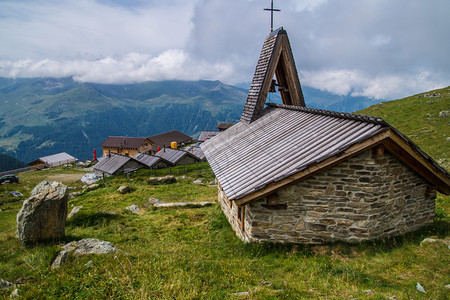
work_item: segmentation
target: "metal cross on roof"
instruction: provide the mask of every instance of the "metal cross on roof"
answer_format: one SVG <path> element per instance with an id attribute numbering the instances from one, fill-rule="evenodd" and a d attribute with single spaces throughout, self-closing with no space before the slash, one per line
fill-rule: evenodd
<path id="1" fill-rule="evenodd" d="M 276 11 L 278 12 L 282 10 L 278 9 L 274 9 L 273 4 L 273 0 L 271 0 L 271 8 L 264 8 L 265 11 L 270 11 L 271 13 L 271 33 L 273 30 L 273 12 Z"/>

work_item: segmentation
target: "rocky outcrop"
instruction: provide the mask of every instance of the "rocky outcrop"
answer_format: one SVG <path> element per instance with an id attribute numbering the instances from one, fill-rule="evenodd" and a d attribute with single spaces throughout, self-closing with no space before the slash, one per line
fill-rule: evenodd
<path id="1" fill-rule="evenodd" d="M 79 256 L 93 254 L 99 255 L 106 254 L 118 251 L 118 250 L 113 244 L 109 242 L 91 238 L 87 238 L 79 241 L 76 241 L 66 244 L 63 248 L 58 254 L 51 266 L 52 269 L 57 268 L 63 265 L 70 253 L 73 252 L 75 256 Z"/>
<path id="2" fill-rule="evenodd" d="M 23 245 L 30 245 L 39 241 L 59 239 L 65 236 L 65 225 L 67 214 L 67 210 L 68 190 L 66 186 L 59 182 L 51 182 L 43 181 L 32 190 L 30 198 L 25 200 L 22 207 L 17 215 L 17 233 Z"/>

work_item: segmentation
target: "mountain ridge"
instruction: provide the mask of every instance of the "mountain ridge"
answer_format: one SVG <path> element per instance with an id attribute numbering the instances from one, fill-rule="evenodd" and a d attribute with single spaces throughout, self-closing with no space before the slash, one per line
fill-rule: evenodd
<path id="1" fill-rule="evenodd" d="M 238 122 L 247 97 L 248 89 L 228 85 L 216 80 L 184 81 L 174 80 L 124 84 L 104 84 L 74 81 L 70 76 L 61 78 L 22 78 L 16 79 L 0 78 L 0 153 L 4 153 L 23 161 L 28 162 L 40 157 L 64 151 L 80 159 L 89 159 L 94 148 L 99 151 L 101 142 L 109 135 L 148 136 L 172 130 L 178 130 L 192 136 L 198 135 L 201 130 L 213 130 L 219 122 Z M 307 105 L 311 107 L 349 112 L 373 104 L 374 100 L 367 98 L 359 98 L 340 96 L 306 87 L 304 87 Z M 270 101 L 282 101 L 277 94 L 270 94 Z"/>

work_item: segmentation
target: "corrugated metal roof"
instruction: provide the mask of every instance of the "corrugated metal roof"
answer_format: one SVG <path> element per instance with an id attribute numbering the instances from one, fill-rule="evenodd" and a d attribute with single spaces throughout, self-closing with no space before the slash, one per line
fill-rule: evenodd
<path id="1" fill-rule="evenodd" d="M 192 154 L 182 150 L 178 150 L 170 148 L 164 148 L 155 154 L 155 156 L 161 157 L 163 159 L 170 162 L 171 164 L 176 165 L 180 159 L 182 159 L 185 155 L 189 155 L 193 157 L 198 160 L 198 158 Z"/>
<path id="2" fill-rule="evenodd" d="M 127 137 L 109 136 L 101 145 L 101 147 L 118 148 L 137 149 L 142 146 L 143 142 L 144 143 L 147 138 L 137 137 Z"/>
<path id="3" fill-rule="evenodd" d="M 99 162 L 94 166 L 94 169 L 104 172 L 108 174 L 113 174 L 126 163 L 133 158 L 130 157 L 116 154 L 111 154 L 111 156 L 105 158 Z"/>
<path id="4" fill-rule="evenodd" d="M 62 164 L 75 162 L 77 159 L 74 157 L 64 152 L 60 153 L 52 155 L 39 158 L 39 159 L 47 165 L 51 166 L 55 166 L 62 165 Z"/>
<path id="5" fill-rule="evenodd" d="M 351 146 L 375 135 L 389 127 L 382 119 L 366 117 L 343 113 L 338 113 L 295 106 L 277 105 L 270 105 L 259 119 L 249 124 L 241 122 L 202 144 L 201 147 L 225 193 L 230 200 L 236 200 L 265 187 L 269 183 L 281 180 L 325 159 L 341 152 Z"/>
<path id="6" fill-rule="evenodd" d="M 160 157 L 149 155 L 142 153 L 137 153 L 133 158 L 143 164 L 150 168 L 151 168 L 156 165 L 156 164 L 162 160 Z"/>

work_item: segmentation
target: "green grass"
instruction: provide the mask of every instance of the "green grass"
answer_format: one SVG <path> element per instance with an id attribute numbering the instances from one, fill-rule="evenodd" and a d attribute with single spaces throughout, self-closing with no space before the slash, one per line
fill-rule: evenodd
<path id="1" fill-rule="evenodd" d="M 15 236 L 15 217 L 22 204 L 21 200 L 6 197 L 4 187 L 0 188 L 0 235 L 0 278 L 21 284 L 18 288 L 22 297 L 31 299 L 50 298 L 96 299 L 101 298 L 136 299 L 160 298 L 165 299 L 386 299 L 393 297 L 400 299 L 450 299 L 450 291 L 444 287 L 450 283 L 450 259 L 448 246 L 443 243 L 431 243 L 421 247 L 420 242 L 427 237 L 449 240 L 450 218 L 450 197 L 438 194 L 436 201 L 436 216 L 434 224 L 421 230 L 398 237 L 356 244 L 339 243 L 317 246 L 266 244 L 244 244 L 236 236 L 218 205 L 200 208 L 176 208 L 156 209 L 152 207 L 142 208 L 150 196 L 166 202 L 203 201 L 216 201 L 218 187 L 192 184 L 193 176 L 210 171 L 207 163 L 187 166 L 188 179 L 180 179 L 177 183 L 168 185 L 148 185 L 147 180 L 152 174 L 151 170 L 140 170 L 128 178 L 124 175 L 107 178 L 98 188 L 86 191 L 69 202 L 69 210 L 75 206 L 83 206 L 82 210 L 66 223 L 66 239 L 25 249 Z M 358 113 L 380 116 L 409 136 L 434 158 L 448 167 L 449 148 L 446 140 L 449 118 L 439 118 L 439 112 L 448 109 L 450 90 L 446 88 L 438 91 L 439 97 L 425 97 L 415 96 L 378 105 Z M 50 266 L 63 244 L 83 238 L 96 238 L 114 243 L 122 252 L 116 255 L 77 257 L 70 256 L 67 263 L 59 269 L 51 271 Z M 84 175 L 84 170 L 73 168 L 57 168 L 18 175 L 21 183 L 7 186 L 8 190 L 18 190 L 28 197 L 32 188 L 42 180 L 62 180 L 66 185 L 77 188 L 69 191 L 81 191 L 83 184 L 74 177 Z M 186 166 L 171 168 L 171 175 L 180 176 L 186 175 Z M 123 195 L 116 191 L 120 185 L 130 185 L 134 191 Z M 124 208 L 132 203 L 141 207 L 139 214 L 132 214 Z M 168 169 L 152 171 L 154 176 L 168 176 Z M 211 182 L 214 178 L 212 174 L 203 174 L 204 182 Z M 416 290 L 417 281 L 423 286 L 427 293 L 423 294 Z M 0 298 L 9 298 L 10 290 L 0 291 Z M 114 211 L 115 215 L 105 214 L 102 210 Z M 89 261 L 93 261 L 93 267 L 84 266 Z M 235 294 L 249 291 L 248 295 L 240 296 Z"/>
<path id="2" fill-rule="evenodd" d="M 393 101 L 384 102 L 377 104 L 355 113 L 360 114 L 380 117 L 405 134 L 417 144 L 427 153 L 444 167 L 450 169 L 450 141 L 446 140 L 450 137 L 450 105 L 450 87 L 436 90 Z M 449 116 L 443 117 L 438 115 L 443 111 L 447 111 Z"/>
<path id="3" fill-rule="evenodd" d="M 215 201 L 218 187 L 192 184 L 192 179 L 181 179 L 176 184 L 154 186 L 146 184 L 150 170 L 137 172 L 128 179 L 124 176 L 110 177 L 96 189 L 90 190 L 69 201 L 69 211 L 73 206 L 82 205 L 83 209 L 66 223 L 66 239 L 25 249 L 14 235 L 16 215 L 21 206 L 22 201 L 9 201 L 1 206 L 0 221 L 0 278 L 21 284 L 18 289 L 24 298 L 92 298 L 146 299 L 151 298 L 176 299 L 296 299 L 300 298 L 327 299 L 384 299 L 394 296 L 403 299 L 449 298 L 445 287 L 450 277 L 448 247 L 440 243 L 419 247 L 420 241 L 427 237 L 448 238 L 449 220 L 447 214 L 433 225 L 420 231 L 396 238 L 353 245 L 339 243 L 321 246 L 244 244 L 237 238 L 217 204 L 209 207 L 191 208 L 142 209 L 137 215 L 124 210 L 127 205 L 136 204 L 142 208 L 151 196 L 166 202 L 191 201 Z M 51 271 L 50 266 L 57 253 L 65 243 L 84 238 L 96 238 L 112 242 L 123 251 L 117 255 L 78 257 L 70 256 L 67 263 L 59 269 Z M 71 178 L 67 174 L 85 174 L 80 170 L 58 168 L 19 175 L 22 182 L 14 187 L 23 192 L 42 179 L 52 177 Z M 134 190 L 124 196 L 116 191 L 120 185 L 130 185 Z M 207 168 L 207 164 L 188 166 L 188 175 L 193 175 L 198 169 Z M 423 285 L 428 294 L 417 293 L 415 286 L 418 281 Z M 441 199 L 437 205 L 448 211 L 448 201 Z M 12 289 L 0 291 L 0 298 L 7 298 Z M 81 186 L 80 181 L 65 181 L 68 186 Z M 253 291 L 249 296 L 239 296 L 234 293 Z M 104 214 L 102 210 L 115 211 L 116 215 Z M 180 167 L 171 171 L 185 172 L 185 167 Z M 84 266 L 89 261 L 93 261 L 93 267 Z M 4 232 L 8 227 L 14 230 Z"/>

